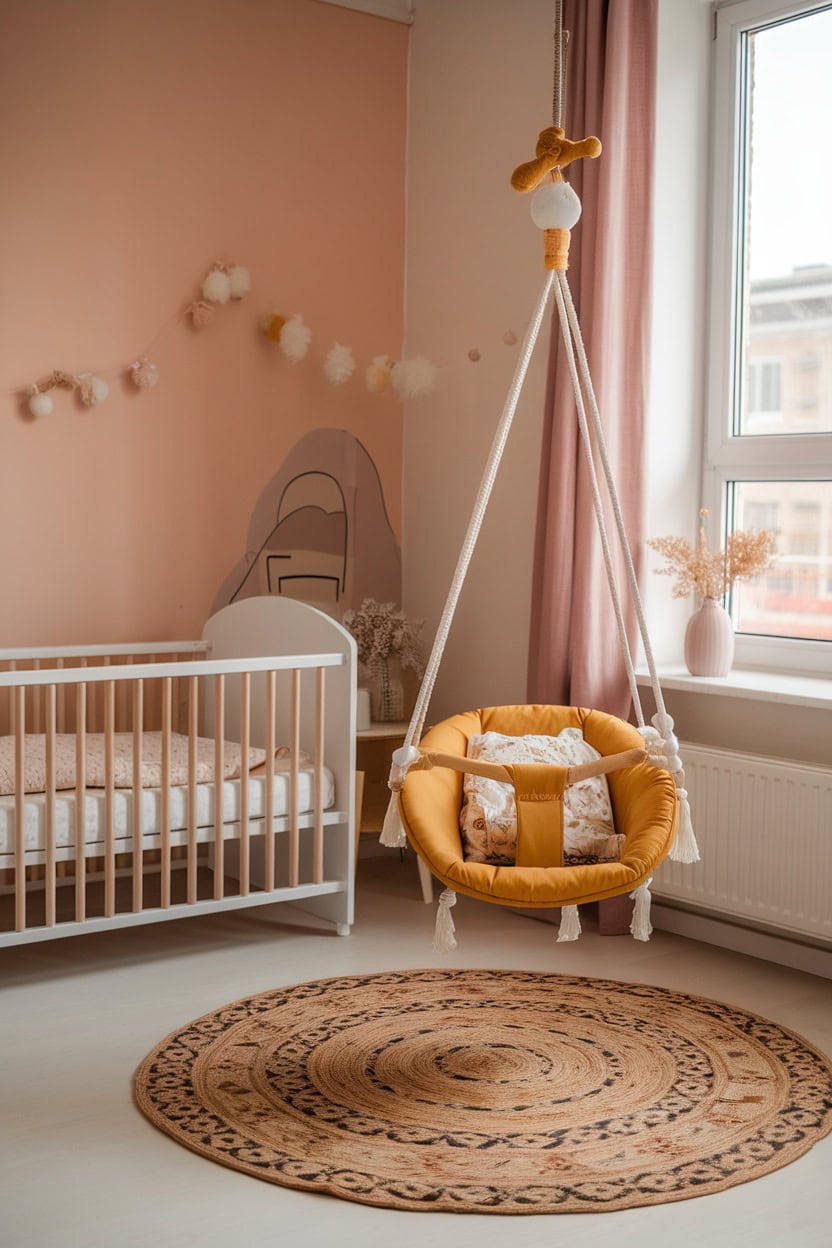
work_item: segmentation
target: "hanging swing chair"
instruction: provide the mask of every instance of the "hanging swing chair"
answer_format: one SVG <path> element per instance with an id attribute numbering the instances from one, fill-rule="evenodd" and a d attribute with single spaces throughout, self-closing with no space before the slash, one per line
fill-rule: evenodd
<path id="1" fill-rule="evenodd" d="M 446 885 L 439 902 L 434 948 L 442 953 L 456 947 L 451 910 L 458 892 L 488 902 L 522 908 L 561 908 L 560 941 L 576 939 L 581 932 L 577 905 L 630 893 L 635 903 L 631 932 L 636 939 L 649 940 L 650 881 L 665 856 L 684 862 L 698 862 L 677 738 L 660 687 L 634 567 L 582 335 L 567 277 L 570 232 L 580 216 L 581 204 L 561 172 L 574 160 L 601 154 L 599 139 L 567 140 L 563 126 L 563 52 L 562 3 L 555 10 L 555 82 L 552 126 L 540 132 L 535 159 L 515 169 L 511 184 L 520 192 L 532 192 L 532 218 L 544 231 L 546 280 L 535 307 L 493 442 L 403 746 L 394 753 L 389 782 L 391 797 L 381 836 L 382 844 L 400 847 L 409 842 L 429 872 Z M 575 399 L 580 436 L 591 488 L 594 512 L 636 721 L 635 726 L 598 710 L 539 705 L 496 707 L 457 715 L 435 726 L 421 739 L 436 677 L 548 302 L 553 293 Z M 506 866 L 465 860 L 460 827 L 464 772 L 514 785 L 517 820 L 516 866 Z M 563 796 L 567 786 L 595 775 L 607 775 L 615 829 L 624 837 L 619 861 L 563 865 Z M 556 736 L 566 728 L 578 729 L 600 757 L 572 768 L 543 763 L 504 765 L 466 757 L 470 738 L 481 733 Z M 649 726 L 645 721 L 626 630 L 595 458 L 600 462 L 639 627 L 657 710 Z"/>

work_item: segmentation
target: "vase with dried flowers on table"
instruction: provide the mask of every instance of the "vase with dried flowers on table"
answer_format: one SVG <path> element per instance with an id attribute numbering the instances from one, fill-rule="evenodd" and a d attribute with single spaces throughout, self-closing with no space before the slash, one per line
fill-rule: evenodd
<path id="1" fill-rule="evenodd" d="M 401 677 L 403 670 L 409 669 L 421 677 L 424 667 L 419 642 L 422 623 L 409 620 L 393 603 L 380 603 L 371 598 L 365 598 L 359 609 L 345 612 L 343 624 L 356 640 L 359 661 L 368 671 L 373 681 L 372 696 L 372 718 L 380 722 L 402 721 L 405 716 L 404 686 Z"/>
<path id="2" fill-rule="evenodd" d="M 732 620 L 721 601 L 737 581 L 752 579 L 769 567 L 776 552 L 776 535 L 768 530 L 736 530 L 728 536 L 724 550 L 710 550 L 704 528 L 708 513 L 704 508 L 700 513 L 700 526 L 697 544 L 693 548 L 685 539 L 671 536 L 649 540 L 647 544 L 665 558 L 669 566 L 655 570 L 658 574 L 675 575 L 677 579 L 673 589 L 673 597 L 686 597 L 694 590 L 703 600 L 688 622 L 684 646 L 685 661 L 690 673 L 697 676 L 724 676 L 730 671 L 734 654 L 734 632 Z"/>

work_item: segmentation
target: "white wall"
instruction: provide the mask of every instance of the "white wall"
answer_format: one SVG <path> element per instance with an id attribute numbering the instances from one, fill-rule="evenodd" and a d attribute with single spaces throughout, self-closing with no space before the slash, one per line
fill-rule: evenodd
<path id="1" fill-rule="evenodd" d="M 647 532 L 651 537 L 672 534 L 695 540 L 701 483 L 705 383 L 704 348 L 706 319 L 707 219 L 709 200 L 709 91 L 711 48 L 711 8 L 700 0 L 660 0 L 655 179 L 653 315 L 648 463 Z M 692 609 L 691 599 L 672 599 L 672 579 L 652 574 L 664 562 L 651 551 L 644 588 L 652 642 L 658 662 L 681 663 L 684 630 Z"/>
<path id="2" fill-rule="evenodd" d="M 404 443 L 404 577 L 406 610 L 435 627 L 517 353 L 500 342 L 506 328 L 521 337 L 543 278 L 540 232 L 530 223 L 527 200 L 510 189 L 511 168 L 533 154 L 536 135 L 551 117 L 551 0 L 420 0 L 411 34 L 406 321 L 408 354 L 422 352 L 442 364 L 441 384 L 433 398 L 407 404 Z M 660 0 L 655 325 L 649 496 L 649 533 L 691 533 L 699 492 L 707 161 L 707 82 L 710 47 L 709 8 L 698 0 Z M 431 718 L 471 707 L 525 700 L 532 565 L 548 339 L 546 332 L 534 359 L 437 688 Z M 649 607 L 659 658 L 678 658 L 689 605 L 673 603 L 667 579 L 649 577 Z M 483 352 L 477 365 L 466 359 L 471 346 Z"/>

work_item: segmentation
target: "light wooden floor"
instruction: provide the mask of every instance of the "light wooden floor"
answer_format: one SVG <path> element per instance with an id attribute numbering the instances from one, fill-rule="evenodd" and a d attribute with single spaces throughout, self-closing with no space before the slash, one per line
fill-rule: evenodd
<path id="1" fill-rule="evenodd" d="M 541 1248 L 559 1245 L 613 1248 L 828 1248 L 832 1240 L 832 1136 L 793 1165 L 761 1180 L 698 1200 L 620 1213 L 521 1218 L 398 1213 L 282 1189 L 221 1168 L 191 1154 L 154 1130 L 131 1105 L 131 1072 L 156 1041 L 183 1022 L 246 993 L 315 977 L 435 964 L 430 945 L 434 912 L 420 900 L 415 866 L 392 855 L 360 863 L 357 928 L 348 940 L 324 934 L 298 912 L 278 907 L 53 942 L 0 952 L 0 1244 L 5 1248 L 150 1248 L 269 1246 L 344 1248 L 370 1245 Z M 758 1011 L 802 1033 L 832 1053 L 832 983 L 659 932 L 648 945 L 587 932 L 577 944 L 557 946 L 550 926 L 461 898 L 455 913 L 460 946 L 446 965 L 553 970 L 654 983 L 716 997 Z"/>

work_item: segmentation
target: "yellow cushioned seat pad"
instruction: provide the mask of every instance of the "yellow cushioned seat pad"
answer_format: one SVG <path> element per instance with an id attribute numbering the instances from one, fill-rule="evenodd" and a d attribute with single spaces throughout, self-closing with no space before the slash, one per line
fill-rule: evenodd
<path id="1" fill-rule="evenodd" d="M 645 764 L 611 773 L 608 778 L 615 828 L 625 836 L 620 862 L 555 867 L 534 865 L 500 866 L 464 861 L 459 822 L 464 776 L 444 768 L 410 772 L 399 798 L 401 817 L 411 845 L 436 877 L 453 890 L 500 904 L 533 908 L 542 908 L 583 903 L 632 891 L 654 871 L 671 847 L 676 830 L 677 804 L 674 782 L 665 770 Z M 457 715 L 433 727 L 421 743 L 426 748 L 466 756 L 470 736 L 492 731 L 511 736 L 534 734 L 557 736 L 564 728 L 578 727 L 587 741 L 604 756 L 644 744 L 635 727 L 600 711 L 568 707 L 530 705 L 489 708 Z"/>

